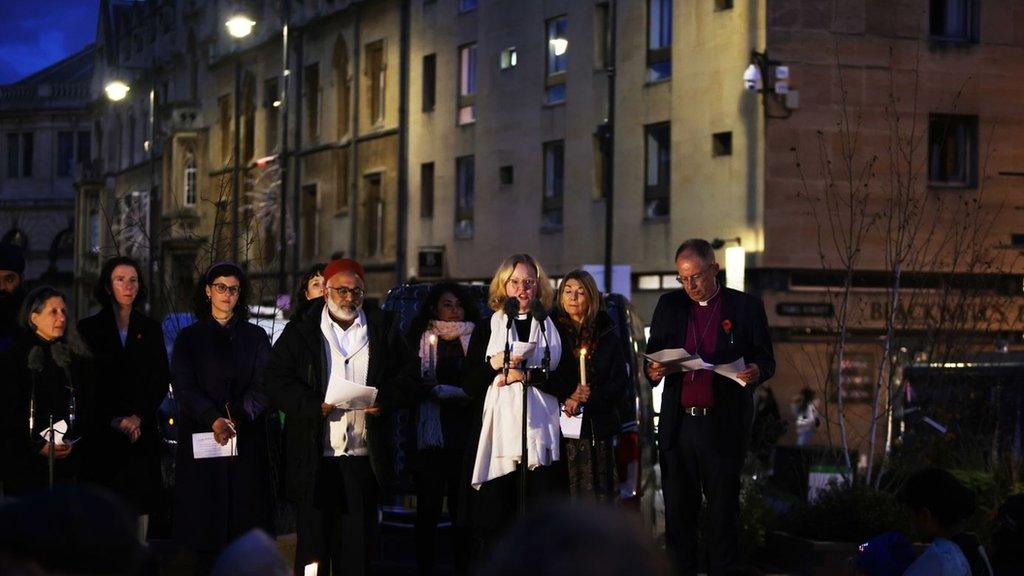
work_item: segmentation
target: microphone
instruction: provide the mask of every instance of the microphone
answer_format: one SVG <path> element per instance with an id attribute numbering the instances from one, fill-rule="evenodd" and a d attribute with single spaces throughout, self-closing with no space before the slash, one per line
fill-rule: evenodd
<path id="1" fill-rule="evenodd" d="M 68 369 L 71 364 L 71 357 L 68 345 L 64 342 L 56 342 L 51 348 L 54 361 L 58 366 L 64 369 Z"/>
<path id="2" fill-rule="evenodd" d="M 517 298 L 509 297 L 505 300 L 502 309 L 506 316 L 507 316 L 508 326 L 511 327 L 512 323 L 519 313 L 519 304 Z"/>
<path id="3" fill-rule="evenodd" d="M 550 364 L 550 344 L 546 332 L 546 323 L 548 316 L 548 312 L 539 299 L 534 298 L 530 303 L 529 308 L 531 316 L 538 322 L 544 341 L 543 367 L 546 371 Z"/>
<path id="4" fill-rule="evenodd" d="M 545 322 L 548 316 L 548 312 L 543 305 L 540 300 L 535 298 L 530 302 L 529 309 L 531 315 L 540 325 L 542 331 L 546 331 Z"/>
<path id="5" fill-rule="evenodd" d="M 41 347 L 35 345 L 30 351 L 28 355 L 28 368 L 33 372 L 42 372 L 44 369 L 44 353 Z"/>

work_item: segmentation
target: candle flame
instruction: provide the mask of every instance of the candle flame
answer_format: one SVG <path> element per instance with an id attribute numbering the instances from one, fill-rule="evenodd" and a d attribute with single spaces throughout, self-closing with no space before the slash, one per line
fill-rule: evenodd
<path id="1" fill-rule="evenodd" d="M 436 344 L 437 338 L 437 336 L 433 334 L 432 333 L 429 337 L 429 340 L 430 344 Z"/>
<path id="2" fill-rule="evenodd" d="M 582 356 L 586 356 L 587 352 L 587 348 L 586 347 L 582 347 L 580 350 L 580 355 Z"/>

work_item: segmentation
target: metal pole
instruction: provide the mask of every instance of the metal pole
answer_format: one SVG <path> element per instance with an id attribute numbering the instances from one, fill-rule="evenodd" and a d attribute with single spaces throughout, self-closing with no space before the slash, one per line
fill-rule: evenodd
<path id="1" fill-rule="evenodd" d="M 237 263 L 240 255 L 239 236 L 239 218 L 240 212 L 239 208 L 240 194 L 240 136 L 241 108 L 240 104 L 241 94 L 241 56 L 236 49 L 235 66 L 234 93 L 234 124 L 233 147 L 232 182 L 232 260 Z"/>
<path id="2" fill-rule="evenodd" d="M 280 215 L 279 227 L 278 276 L 278 293 L 283 294 L 287 292 L 286 252 L 287 236 L 286 231 L 287 213 L 288 137 L 288 116 L 287 109 L 289 78 L 290 73 L 288 65 L 288 39 L 290 15 L 290 1 L 284 1 L 283 6 L 282 42 L 282 78 L 279 97 L 282 134 L 281 135 L 281 148 L 278 158 L 280 185 L 279 201 Z"/>
<path id="3" fill-rule="evenodd" d="M 610 35 L 608 61 L 606 61 L 608 81 L 608 109 L 606 127 L 602 144 L 605 154 L 605 158 L 603 174 L 605 185 L 605 219 L 604 290 L 608 293 L 612 292 L 614 221 L 614 160 L 615 94 L 617 55 L 617 0 L 610 0 Z"/>
<path id="4" fill-rule="evenodd" d="M 408 149 L 409 145 L 408 130 L 408 121 L 410 36 L 410 7 L 409 0 L 404 0 L 401 5 L 400 62 L 399 133 L 397 211 L 396 282 L 402 283 L 406 277 L 406 272 L 409 210 L 408 191 Z M 381 241 L 380 255 L 383 256 L 383 240 L 385 233 L 382 226 L 380 235 Z"/>
<path id="5" fill-rule="evenodd" d="M 148 228 L 147 232 L 148 238 L 148 260 L 147 281 L 149 289 L 155 295 L 154 275 L 156 264 L 156 257 L 154 229 L 158 227 L 157 218 L 154 218 L 154 213 L 158 211 L 160 205 L 157 192 L 155 170 L 155 65 L 151 73 L 151 87 L 149 93 L 149 143 L 148 147 L 150 187 L 148 211 Z M 154 300 L 150 300 L 149 304 L 151 312 Z"/>

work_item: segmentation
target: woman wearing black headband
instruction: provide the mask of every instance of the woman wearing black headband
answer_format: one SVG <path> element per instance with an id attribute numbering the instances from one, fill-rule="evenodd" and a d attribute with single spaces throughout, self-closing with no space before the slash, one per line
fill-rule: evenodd
<path id="1" fill-rule="evenodd" d="M 267 443 L 266 400 L 262 392 L 263 369 L 269 357 L 270 345 L 267 334 L 259 327 L 246 321 L 248 285 L 244 272 L 234 263 L 222 262 L 212 265 L 200 283 L 194 301 L 196 322 L 183 330 L 175 342 L 171 364 L 175 395 L 180 404 L 174 517 L 174 536 L 180 544 L 197 552 L 199 556 L 198 574 L 208 572 L 219 550 L 236 537 L 255 527 L 272 531 L 272 498 Z M 220 446 L 228 455 L 211 455 Z"/>

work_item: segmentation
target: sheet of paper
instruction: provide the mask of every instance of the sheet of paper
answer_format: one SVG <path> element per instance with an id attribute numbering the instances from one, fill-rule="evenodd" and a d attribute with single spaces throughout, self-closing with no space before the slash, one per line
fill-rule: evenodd
<path id="1" fill-rule="evenodd" d="M 215 439 L 213 431 L 206 433 L 196 433 L 192 434 L 192 441 L 193 455 L 194 459 L 201 459 L 237 456 L 237 436 L 228 441 L 224 446 L 220 445 Z"/>
<path id="2" fill-rule="evenodd" d="M 746 368 L 746 362 L 741 358 L 727 364 L 718 365 L 713 368 L 714 372 L 731 379 L 743 386 L 747 386 L 747 383 L 737 377 L 737 373 L 744 371 Z"/>
<path id="3" fill-rule="evenodd" d="M 63 438 L 69 428 L 65 420 L 61 420 L 53 424 L 53 440 L 55 445 L 61 445 L 65 444 Z M 40 432 L 40 436 L 44 438 L 45 441 L 50 442 L 50 427 Z M 74 444 L 72 442 L 68 444 Z"/>
<path id="4" fill-rule="evenodd" d="M 318 563 L 314 562 L 304 566 L 304 572 L 303 576 L 318 576 Z"/>
<path id="5" fill-rule="evenodd" d="M 525 342 L 517 341 L 512 343 L 512 349 L 511 356 L 519 356 L 528 357 L 536 348 L 536 342 Z"/>
<path id="6" fill-rule="evenodd" d="M 350 410 L 365 409 L 374 403 L 378 390 L 373 387 L 364 386 L 341 377 L 339 371 L 333 371 L 329 381 L 328 388 L 325 395 L 324 403 L 330 404 L 338 408 Z"/>
<path id="7" fill-rule="evenodd" d="M 560 411 L 560 425 L 562 436 L 566 438 L 577 439 L 581 438 L 582 422 L 582 413 L 571 417 L 566 415 L 564 411 Z"/>
<path id="8" fill-rule="evenodd" d="M 685 361 L 695 359 L 699 357 L 693 355 L 683 348 L 667 349 L 654 352 L 650 354 L 644 354 L 644 357 L 653 362 L 669 365 L 680 365 Z"/>

